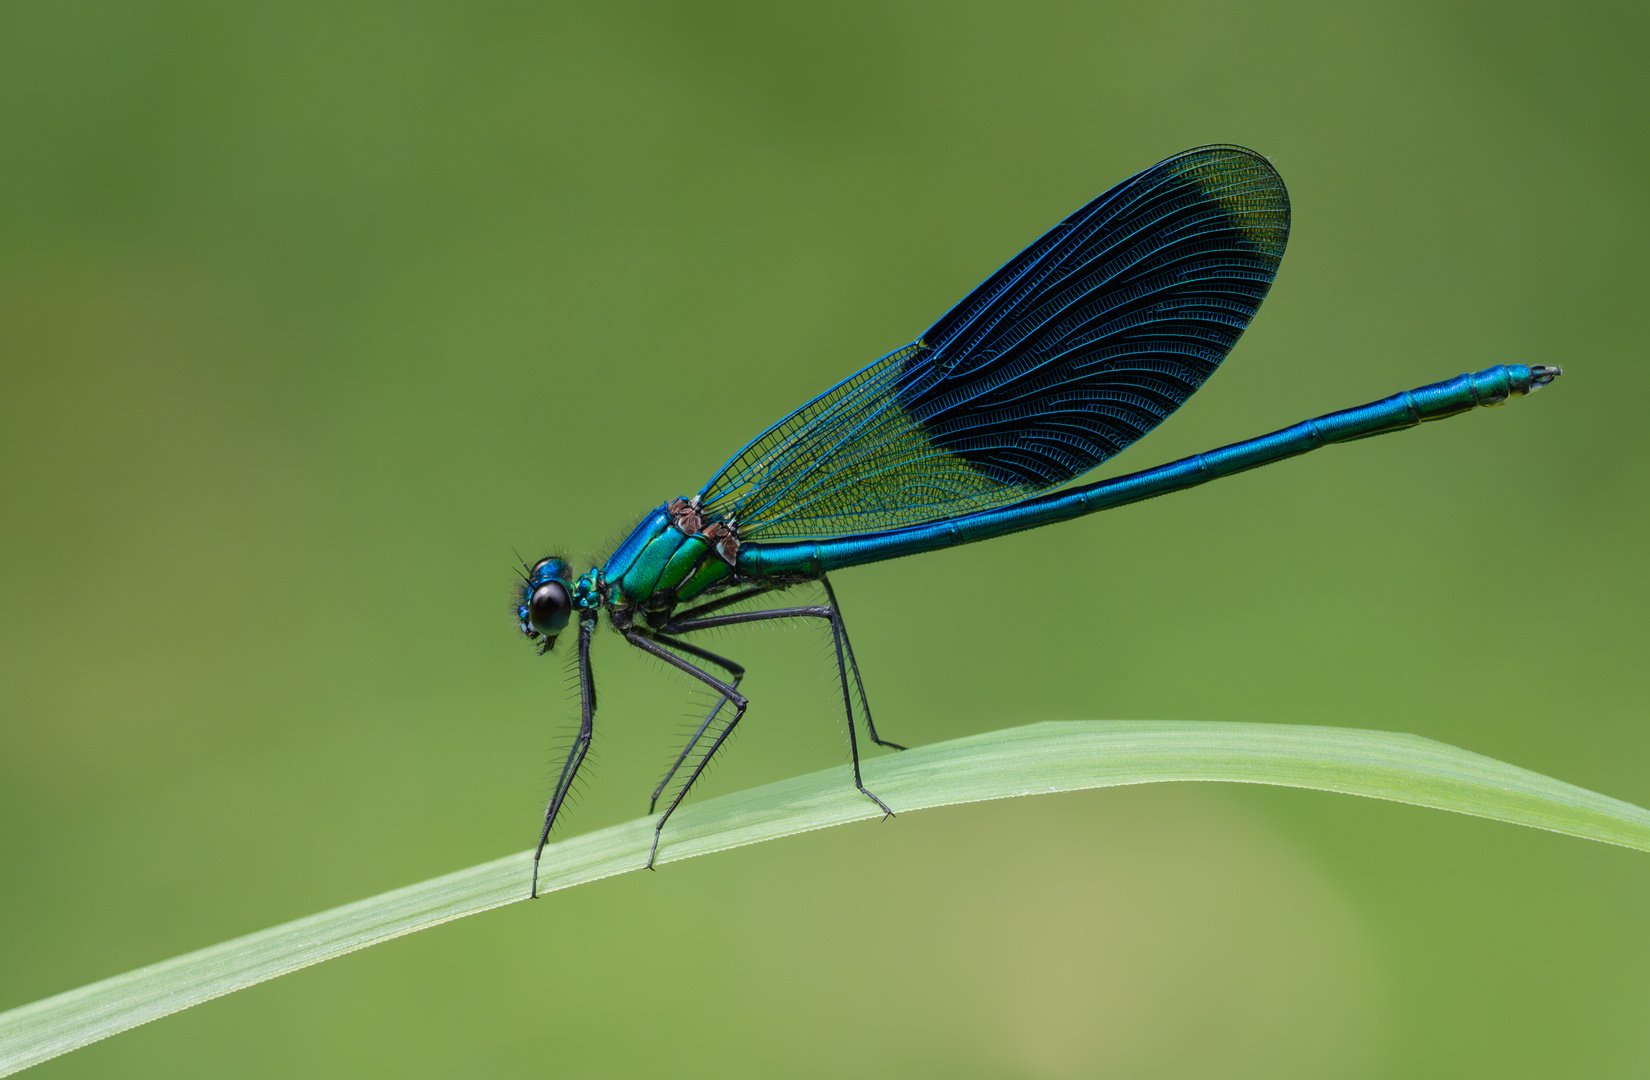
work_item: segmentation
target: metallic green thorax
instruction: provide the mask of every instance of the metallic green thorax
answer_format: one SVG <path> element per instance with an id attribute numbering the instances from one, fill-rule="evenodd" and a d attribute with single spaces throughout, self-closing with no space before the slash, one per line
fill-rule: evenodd
<path id="1" fill-rule="evenodd" d="M 609 590 L 608 600 L 612 605 L 666 608 L 693 598 L 732 574 L 737 558 L 738 543 L 732 530 L 722 522 L 704 522 L 695 501 L 676 499 L 647 517 L 604 565 L 601 575 Z"/>

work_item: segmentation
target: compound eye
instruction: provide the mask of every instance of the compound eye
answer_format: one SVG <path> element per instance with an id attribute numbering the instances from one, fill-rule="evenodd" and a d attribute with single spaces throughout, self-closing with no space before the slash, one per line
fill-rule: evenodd
<path id="1" fill-rule="evenodd" d="M 567 589 L 561 582 L 552 580 L 536 587 L 528 600 L 528 621 L 534 630 L 547 636 L 554 636 L 568 624 L 571 608 L 571 600 Z"/>

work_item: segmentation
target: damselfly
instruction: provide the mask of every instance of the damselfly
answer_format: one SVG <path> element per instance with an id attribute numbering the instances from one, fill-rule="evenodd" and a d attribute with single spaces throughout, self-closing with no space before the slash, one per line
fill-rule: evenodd
<path id="1" fill-rule="evenodd" d="M 703 630 L 765 620 L 817 618 L 829 626 L 847 721 L 855 787 L 887 814 L 893 811 L 862 783 L 853 701 L 857 697 L 867 737 L 880 746 L 904 749 L 877 734 L 829 573 L 842 568 L 995 537 L 1132 503 L 1341 442 L 1394 431 L 1531 393 L 1562 373 L 1553 366 L 1499 365 L 1131 475 L 1041 495 L 1116 455 L 1166 418 L 1212 375 L 1248 324 L 1271 286 L 1288 237 L 1291 211 L 1284 183 L 1265 158 L 1240 146 L 1212 145 L 1177 154 L 1116 186 L 1066 219 L 981 284 L 913 343 L 877 361 L 809 402 L 743 447 L 697 494 L 676 498 L 650 512 L 607 559 L 578 577 L 564 558 L 546 558 L 526 570 L 518 612 L 521 631 L 547 653 L 576 614 L 580 725 L 549 801 L 534 862 L 534 894 L 539 856 L 591 744 L 596 699 L 590 664 L 590 643 L 601 614 L 626 641 L 706 685 L 718 697 L 654 792 L 650 812 L 677 780 L 656 827 L 648 866 L 657 858 L 662 828 L 747 711 L 742 666 L 687 639 Z M 733 607 L 806 582 L 819 582 L 825 603 L 734 611 Z M 1031 567 L 1025 573 L 1035 587 L 1056 576 Z"/>

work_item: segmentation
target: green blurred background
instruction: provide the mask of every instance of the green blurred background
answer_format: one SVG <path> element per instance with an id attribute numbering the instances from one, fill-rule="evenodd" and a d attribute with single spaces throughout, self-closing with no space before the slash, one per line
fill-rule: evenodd
<path id="1" fill-rule="evenodd" d="M 1112 472 L 1138 468 L 1496 362 L 1564 364 L 1561 384 L 1513 407 L 1329 452 L 1077 524 L 840 574 L 837 583 L 885 732 L 916 744 L 1050 718 L 1173 718 L 1349 725 L 1420 733 L 1650 805 L 1650 726 L 1643 721 L 1645 394 L 1647 8 L 1628 4 L 700 5 L 24 3 L 0 9 L 0 1008 L 527 846 L 572 716 L 562 657 L 535 660 L 510 618 L 512 547 L 592 558 L 662 498 L 695 489 L 745 439 L 839 377 L 911 339 L 999 263 L 1101 189 L 1186 146 L 1231 140 L 1272 155 L 1294 196 L 1294 239 L 1271 297 L 1221 375 Z M 124 1034 L 40 1068 L 43 1076 L 743 1075 L 1012 1077 L 1637 1076 L 1650 1069 L 1650 856 L 1498 824 L 1325 794 L 1177 784 L 909 814 L 606 881 L 371 949 Z M 749 666 L 753 711 L 706 795 L 839 764 L 846 750 L 820 634 L 758 627 L 723 639 Z M 595 768 L 569 832 L 636 817 L 695 702 L 687 685 L 603 635 Z M 1067 595 L 1010 596 L 1003 582 L 1056 564 L 1079 567 Z"/>

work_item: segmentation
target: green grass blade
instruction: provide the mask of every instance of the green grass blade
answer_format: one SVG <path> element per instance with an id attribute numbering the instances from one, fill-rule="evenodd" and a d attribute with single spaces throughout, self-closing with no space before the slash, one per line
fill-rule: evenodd
<path id="1" fill-rule="evenodd" d="M 1285 785 L 1385 799 L 1494 819 L 1650 851 L 1650 811 L 1486 757 L 1416 736 L 1351 729 L 1257 724 L 1113 721 L 1038 724 L 927 746 L 866 763 L 866 783 L 898 811 L 1016 796 L 1151 782 L 1200 780 Z M 0 1076 L 201 1002 L 375 943 L 526 898 L 531 853 L 524 852 L 248 935 L 0 1013 Z M 852 787 L 845 766 L 683 807 L 667 832 L 660 862 L 668 862 L 878 815 Z M 560 889 L 643 867 L 651 839 L 651 818 L 562 841 L 546 850 L 540 891 Z"/>

